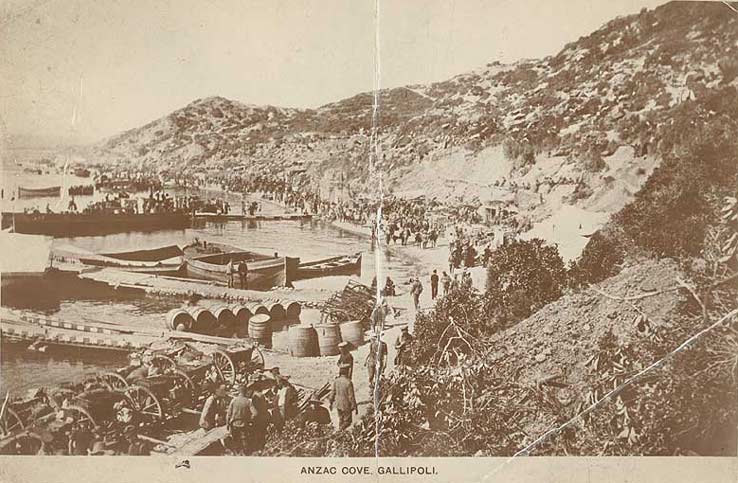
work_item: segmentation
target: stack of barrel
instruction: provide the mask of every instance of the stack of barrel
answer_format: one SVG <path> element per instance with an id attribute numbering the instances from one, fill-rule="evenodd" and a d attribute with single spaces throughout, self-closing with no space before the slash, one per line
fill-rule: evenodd
<path id="1" fill-rule="evenodd" d="M 180 331 L 202 333 L 210 333 L 218 326 L 218 319 L 209 311 L 203 307 L 194 306 L 190 307 L 174 309 L 169 312 L 166 317 L 166 325 L 168 329 Z"/>
<path id="2" fill-rule="evenodd" d="M 269 301 L 264 303 L 255 302 L 228 306 L 219 302 L 208 307 L 195 306 L 171 310 L 167 315 L 167 328 L 174 330 L 218 335 L 229 337 L 235 335 L 240 338 L 250 338 L 269 348 L 272 348 L 272 321 L 298 321 L 302 308 L 298 302 Z"/>
<path id="3" fill-rule="evenodd" d="M 360 321 L 349 321 L 341 324 L 329 323 L 318 323 L 310 325 L 297 325 L 290 328 L 288 333 L 290 354 L 294 357 L 331 356 L 339 354 L 338 345 L 343 341 L 349 343 L 349 347 L 356 348 L 364 343 L 364 332 Z"/>

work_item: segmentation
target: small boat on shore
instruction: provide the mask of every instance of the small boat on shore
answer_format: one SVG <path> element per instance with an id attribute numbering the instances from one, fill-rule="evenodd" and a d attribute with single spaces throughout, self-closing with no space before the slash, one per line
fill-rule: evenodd
<path id="1" fill-rule="evenodd" d="M 137 231 L 180 230 L 190 227 L 191 218 L 189 214 L 184 212 L 148 213 L 139 214 L 102 212 L 98 213 L 36 213 L 2 212 L 2 228 L 13 227 L 16 233 L 43 235 L 59 237 L 90 236 Z"/>
<path id="2" fill-rule="evenodd" d="M 74 171 L 74 175 L 78 177 L 85 178 L 91 177 L 90 176 L 90 170 L 85 168 L 76 168 Z"/>
<path id="3" fill-rule="evenodd" d="M 182 251 L 178 246 L 174 245 L 159 248 L 115 253 L 95 253 L 68 245 L 55 248 L 53 252 L 52 260 L 68 267 L 77 264 L 91 267 L 112 268 L 130 272 L 158 275 L 174 276 L 179 274 L 184 260 Z"/>
<path id="4" fill-rule="evenodd" d="M 296 280 L 308 279 L 321 277 L 347 275 L 361 275 L 361 268 L 362 254 L 358 253 L 353 255 L 331 257 L 310 262 L 301 263 L 297 269 Z"/>
<path id="5" fill-rule="evenodd" d="M 187 277 L 228 283 L 230 277 L 226 270 L 230 261 L 235 269 L 240 261 L 247 262 L 248 272 L 247 279 L 248 289 L 263 290 L 284 286 L 290 287 L 295 277 L 300 258 L 272 256 L 257 253 L 222 244 L 210 243 L 206 245 L 197 243 L 184 248 L 185 264 L 184 268 Z M 239 276 L 234 274 L 235 287 L 239 287 Z"/>
<path id="6" fill-rule="evenodd" d="M 55 187 L 41 188 L 30 188 L 18 187 L 18 197 L 22 199 L 32 198 L 49 197 L 61 197 L 61 186 L 53 186 Z"/>

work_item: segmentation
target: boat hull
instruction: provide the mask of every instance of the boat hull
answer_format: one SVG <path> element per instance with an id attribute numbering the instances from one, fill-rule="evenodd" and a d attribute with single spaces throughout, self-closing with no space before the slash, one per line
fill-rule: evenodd
<path id="1" fill-rule="evenodd" d="M 210 247 L 219 251 L 206 254 L 199 254 L 196 247 L 186 247 L 184 270 L 187 277 L 228 283 L 227 263 L 230 259 L 235 267 L 240 261 L 246 261 L 248 268 L 247 283 L 248 289 L 259 290 L 267 290 L 275 287 L 290 286 L 295 279 L 300 258 L 284 257 L 271 257 L 260 254 L 222 245 L 211 244 Z M 235 273 L 234 282 L 236 288 L 240 287 L 239 275 Z"/>
<path id="2" fill-rule="evenodd" d="M 2 228 L 13 227 L 16 233 L 44 235 L 60 237 L 91 236 L 138 231 L 144 232 L 151 231 L 184 229 L 190 226 L 191 217 L 184 213 L 138 214 L 78 214 L 40 213 L 32 214 L 3 212 L 2 217 Z"/>
<path id="3" fill-rule="evenodd" d="M 36 189 L 19 187 L 18 190 L 18 194 L 19 198 L 24 199 L 32 198 L 49 197 L 61 197 L 61 186 L 56 186 L 54 187 L 44 188 L 40 188 Z"/>
<path id="4" fill-rule="evenodd" d="M 352 256 L 338 256 L 301 264 L 297 268 L 295 280 L 300 280 L 331 276 L 340 276 L 361 275 L 361 268 L 362 254 Z"/>
<path id="5" fill-rule="evenodd" d="M 63 264 L 82 265 L 90 267 L 112 268 L 130 272 L 158 275 L 179 275 L 183 262 L 183 252 L 178 246 L 173 245 L 161 248 L 113 253 L 93 253 L 73 247 L 58 247 L 53 250 L 53 260 Z"/>

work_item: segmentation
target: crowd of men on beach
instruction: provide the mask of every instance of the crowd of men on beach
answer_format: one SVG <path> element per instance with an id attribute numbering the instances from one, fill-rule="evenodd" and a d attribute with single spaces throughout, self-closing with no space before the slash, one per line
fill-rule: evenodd
<path id="1" fill-rule="evenodd" d="M 288 421 L 294 420 L 299 429 L 308 425 L 329 426 L 333 424 L 330 412 L 335 411 L 338 431 L 347 430 L 354 423 L 354 416 L 359 414 L 354 382 L 354 359 L 349 343 L 343 342 L 338 345 L 340 353 L 336 361 L 336 377 L 330 384 L 330 390 L 326 396 L 320 397 L 314 392 L 305 405 L 299 405 L 298 391 L 289 381 L 289 377 L 280 375 L 278 368 L 272 369 L 276 384 L 264 385 L 261 380 L 254 379 L 238 388 L 238 395 L 230 398 L 225 385 L 218 385 L 207 399 L 202 410 L 199 424 L 203 430 L 208 431 L 220 426 L 225 426 L 227 431 L 225 438 L 221 441 L 228 454 L 247 455 L 264 450 L 269 435 L 279 435 Z M 387 343 L 382 340 L 383 330 L 379 326 L 372 331 L 368 353 L 364 361 L 367 371 L 370 393 L 374 392 L 375 384 L 382 376 L 387 366 Z M 413 338 L 407 327 L 403 327 L 395 342 L 396 355 L 394 361 L 395 366 L 405 365 Z"/>

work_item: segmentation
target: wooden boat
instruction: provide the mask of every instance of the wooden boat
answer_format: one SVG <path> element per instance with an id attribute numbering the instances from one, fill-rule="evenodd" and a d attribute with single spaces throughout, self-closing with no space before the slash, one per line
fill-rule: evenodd
<path id="1" fill-rule="evenodd" d="M 61 186 L 53 186 L 55 187 L 41 188 L 28 188 L 18 187 L 18 194 L 19 198 L 28 198 L 51 197 L 61 197 Z"/>
<path id="2" fill-rule="evenodd" d="M 285 257 L 275 257 L 248 251 L 226 245 L 208 243 L 207 248 L 201 245 L 190 245 L 184 248 L 185 262 L 184 270 L 187 277 L 228 283 L 229 277 L 227 266 L 230 261 L 236 269 L 239 262 L 246 261 L 248 268 L 248 289 L 261 290 L 267 290 L 276 287 L 292 285 L 299 263 L 299 258 Z M 235 288 L 239 287 L 239 277 L 237 272 L 234 276 Z"/>
<path id="3" fill-rule="evenodd" d="M 297 268 L 296 280 L 306 279 L 330 276 L 349 275 L 361 275 L 361 269 L 362 253 L 352 255 L 331 257 L 310 262 L 302 263 Z"/>
<path id="4" fill-rule="evenodd" d="M 14 226 L 14 230 L 18 233 L 44 235 L 59 237 L 90 236 L 137 231 L 178 230 L 190 227 L 191 218 L 188 213 L 176 212 L 149 214 L 82 213 L 25 213 L 2 212 L 2 228 Z"/>
<path id="5" fill-rule="evenodd" d="M 175 245 L 152 249 L 113 253 L 95 253 L 69 245 L 54 248 L 52 260 L 65 267 L 76 264 L 93 267 L 112 268 L 130 272 L 158 275 L 174 276 L 179 274 L 184 260 L 182 250 Z"/>

